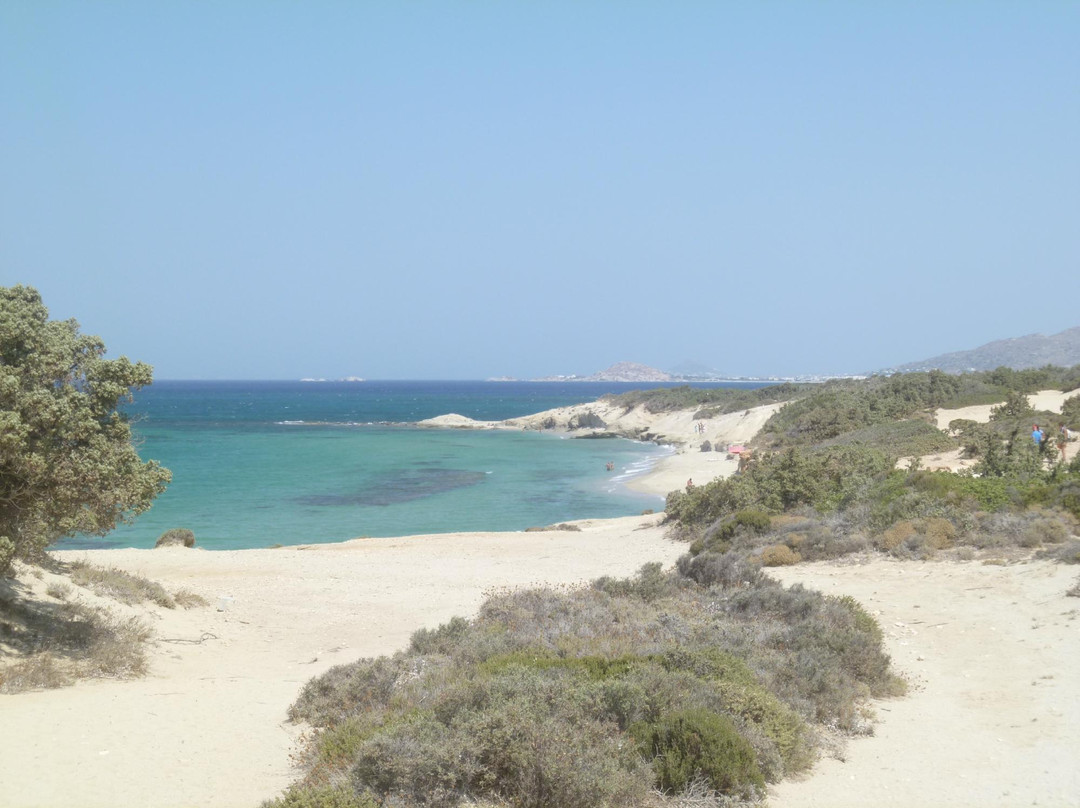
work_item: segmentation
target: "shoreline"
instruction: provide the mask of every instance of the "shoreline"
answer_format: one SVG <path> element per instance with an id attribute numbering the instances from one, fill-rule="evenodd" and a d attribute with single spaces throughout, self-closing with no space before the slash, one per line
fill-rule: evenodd
<path id="1" fill-rule="evenodd" d="M 188 610 L 106 602 L 118 616 L 144 619 L 154 630 L 148 645 L 149 674 L 139 680 L 87 680 L 63 689 L 0 696 L 0 761 L 4 762 L 5 804 L 15 808 L 187 808 L 252 808 L 280 794 L 294 779 L 292 761 L 306 730 L 286 722 L 286 711 L 306 682 L 337 664 L 396 652 L 421 628 L 433 628 L 455 616 L 471 617 L 490 593 L 529 586 L 577 586 L 605 575 L 630 577 L 645 563 L 672 564 L 688 548 L 668 538 L 662 513 L 571 522 L 581 531 L 451 533 L 362 539 L 262 549 L 202 551 L 198 548 L 66 550 L 53 553 L 59 560 L 87 559 L 204 596 L 211 605 Z M 877 618 L 885 634 L 886 649 L 911 686 L 908 696 L 866 705 L 877 717 L 873 736 L 850 739 L 833 756 L 824 756 L 804 778 L 769 786 L 772 808 L 851 808 L 871 804 L 889 807 L 1072 804 L 1080 783 L 1070 752 L 1080 747 L 1079 602 L 1065 596 L 1077 569 L 1033 559 L 997 566 L 955 561 L 904 561 L 868 556 L 768 570 L 779 581 L 855 597 Z M 681 488 L 690 474 L 700 486 L 726 470 L 726 453 L 701 452 L 697 442 L 745 429 L 768 414 L 747 412 L 710 422 L 704 436 L 692 431 L 692 413 L 658 418 L 669 435 L 683 427 L 685 439 L 646 473 L 624 483 L 666 491 Z M 25 594 L 47 602 L 46 589 L 64 578 L 45 570 L 19 579 Z M 73 597 L 93 603 L 96 597 L 81 590 Z"/>

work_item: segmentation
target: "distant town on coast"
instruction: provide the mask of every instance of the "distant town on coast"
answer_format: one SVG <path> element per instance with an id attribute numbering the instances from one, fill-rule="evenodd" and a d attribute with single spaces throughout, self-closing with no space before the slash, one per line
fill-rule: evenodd
<path id="1" fill-rule="evenodd" d="M 786 382 L 814 383 L 838 379 L 863 379 L 869 376 L 937 369 L 949 373 L 988 371 L 1002 366 L 1020 369 L 1053 365 L 1067 367 L 1080 363 L 1080 325 L 1050 336 L 1039 334 L 997 340 L 970 350 L 947 353 L 897 366 L 855 373 L 826 374 L 812 373 L 788 376 L 774 375 L 741 375 L 727 374 L 698 363 L 687 362 L 667 371 L 629 361 L 617 362 L 604 370 L 587 375 L 567 374 L 524 379 L 511 376 L 502 376 L 485 379 L 490 381 L 659 383 Z M 302 378 L 302 382 L 364 382 L 358 375 L 338 378 Z"/>

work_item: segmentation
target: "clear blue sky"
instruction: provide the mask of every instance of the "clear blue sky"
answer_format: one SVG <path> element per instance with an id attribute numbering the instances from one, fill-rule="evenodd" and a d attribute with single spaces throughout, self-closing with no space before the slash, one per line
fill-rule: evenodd
<path id="1" fill-rule="evenodd" d="M 63 2 L 7 0 L 0 5 L 0 283 L 37 286 L 55 318 L 75 318 L 111 350 L 155 365 L 157 378 L 285 378 L 356 375 L 372 378 L 475 378 L 593 372 L 621 359 L 668 368 L 690 359 L 732 374 L 838 373 L 875 369 L 1008 337 L 1080 326 L 1080 2 L 481 2 Z"/>

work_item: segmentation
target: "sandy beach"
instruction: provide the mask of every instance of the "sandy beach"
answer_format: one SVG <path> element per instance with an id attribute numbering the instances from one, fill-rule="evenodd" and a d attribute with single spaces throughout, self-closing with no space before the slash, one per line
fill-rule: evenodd
<path id="1" fill-rule="evenodd" d="M 186 610 L 145 605 L 115 609 L 144 618 L 153 626 L 149 676 L 134 681 L 89 681 L 67 689 L 0 696 L 0 777 L 5 807 L 150 808 L 197 806 L 251 808 L 279 793 L 294 777 L 291 761 L 301 729 L 286 722 L 286 711 L 305 681 L 339 663 L 402 649 L 413 631 L 475 612 L 486 593 L 499 588 L 580 583 L 604 575 L 628 576 L 650 561 L 671 565 L 686 547 L 668 540 L 658 514 L 577 522 L 580 531 L 446 534 L 255 550 L 210 552 L 197 549 L 113 550 L 56 553 L 61 560 L 85 558 L 97 565 L 120 568 L 204 596 L 210 606 Z M 878 720 L 874 737 L 851 740 L 840 759 L 823 758 L 807 778 L 770 788 L 769 804 L 775 808 L 883 805 L 894 806 L 1080 805 L 1080 780 L 1074 760 L 1080 742 L 1080 601 L 1064 594 L 1077 579 L 1077 568 L 1032 561 L 995 567 L 973 562 L 901 562 L 874 557 L 844 564 L 806 564 L 775 571 L 780 580 L 856 597 L 877 615 L 886 633 L 887 650 L 911 684 L 909 696 L 872 705 Z M 734 469 L 724 453 L 700 452 L 700 441 L 748 441 L 772 411 L 760 408 L 708 421 L 704 436 L 695 430 L 691 412 L 649 425 L 678 443 L 678 449 L 635 485 L 662 494 L 693 478 L 698 485 Z M 53 575 L 20 578 L 28 593 L 41 598 Z"/>
<path id="2" fill-rule="evenodd" d="M 337 664 L 398 651 L 419 627 L 434 627 L 454 616 L 474 614 L 487 592 L 504 587 L 583 583 L 606 574 L 626 576 L 652 561 L 671 564 L 686 548 L 666 539 L 656 516 L 577 522 L 582 531 L 445 534 L 269 549 L 213 552 L 180 548 L 56 553 L 63 560 L 86 558 L 99 566 L 116 567 L 159 581 L 169 589 L 187 588 L 209 599 L 210 607 L 187 610 L 144 606 L 118 609 L 145 618 L 154 628 L 149 676 L 134 681 L 90 681 L 66 689 L 0 696 L 0 778 L 4 807 L 98 808 L 251 808 L 281 792 L 293 778 L 291 760 L 299 730 L 286 722 L 285 712 L 307 680 Z M 42 580 L 27 578 L 40 593 L 52 578 L 48 573 Z"/>

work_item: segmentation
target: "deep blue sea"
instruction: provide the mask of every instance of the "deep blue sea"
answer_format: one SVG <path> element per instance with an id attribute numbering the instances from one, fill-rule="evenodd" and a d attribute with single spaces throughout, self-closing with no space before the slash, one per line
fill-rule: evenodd
<path id="1" fill-rule="evenodd" d="M 645 471 L 667 450 L 627 440 L 578 440 L 530 431 L 433 430 L 413 427 L 415 421 L 453 412 L 480 420 L 497 420 L 593 400 L 607 393 L 641 389 L 642 384 L 519 382 L 289 382 L 159 381 L 137 393 L 135 403 L 128 406 L 143 459 L 155 459 L 172 471 L 173 481 L 148 512 L 106 536 L 65 539 L 59 547 L 152 547 L 160 533 L 177 526 L 194 530 L 198 546 L 210 549 L 235 549 L 299 543 L 332 542 L 357 537 L 487 530 L 516 530 L 567 520 L 628 515 L 663 506 L 663 498 L 629 491 L 626 480 Z"/>

